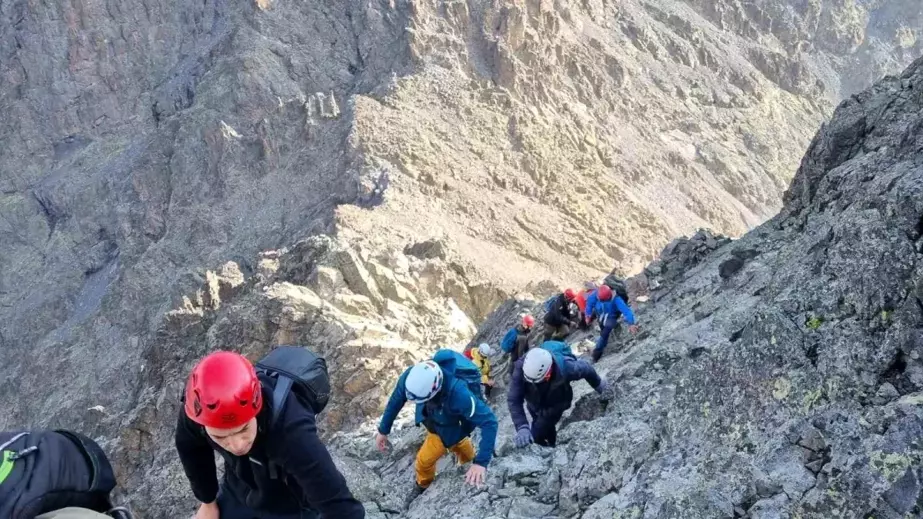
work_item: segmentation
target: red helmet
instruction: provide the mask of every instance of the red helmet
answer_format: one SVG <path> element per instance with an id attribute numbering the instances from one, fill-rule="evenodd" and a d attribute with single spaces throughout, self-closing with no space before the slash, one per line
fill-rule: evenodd
<path id="1" fill-rule="evenodd" d="M 611 300 L 613 296 L 612 288 L 606 285 L 603 285 L 598 288 L 597 295 L 598 299 L 602 301 L 607 301 Z"/>
<path id="2" fill-rule="evenodd" d="M 569 288 L 564 291 L 564 295 L 567 300 L 571 301 L 575 300 L 577 295 L 575 290 L 571 288 Z"/>
<path id="3" fill-rule="evenodd" d="M 225 351 L 218 351 L 207 356 L 200 361 L 191 372 L 186 388 L 185 399 L 185 412 L 190 419 L 203 426 L 225 429 L 235 428 L 245 424 L 260 412 L 262 405 L 261 386 L 253 366 L 246 358 L 239 354 Z"/>
<path id="4" fill-rule="evenodd" d="M 535 322 L 535 318 L 531 315 L 525 315 L 522 319 L 522 323 L 523 327 L 527 328 L 531 328 L 534 326 Z"/>

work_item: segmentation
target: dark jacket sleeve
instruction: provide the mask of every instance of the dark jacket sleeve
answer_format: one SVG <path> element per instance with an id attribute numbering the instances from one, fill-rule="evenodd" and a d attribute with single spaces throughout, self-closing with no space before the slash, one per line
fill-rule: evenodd
<path id="1" fill-rule="evenodd" d="M 523 360 L 521 359 L 514 365 L 507 397 L 508 409 L 515 428 L 517 430 L 524 426 L 528 427 L 528 421 L 526 417 L 524 408 L 525 392 L 525 383 L 522 372 Z"/>
<path id="2" fill-rule="evenodd" d="M 218 483 L 215 460 L 215 453 L 199 426 L 187 418 L 184 411 L 181 407 L 175 434 L 175 442 L 179 457 L 195 497 L 202 503 L 211 503 L 216 500 L 218 491 Z"/>
<path id="3" fill-rule="evenodd" d="M 273 462 L 282 467 L 285 472 L 295 479 L 304 492 L 309 505 L 320 513 L 320 519 L 361 519 L 365 517 L 364 507 L 352 494 L 343 476 L 334 463 L 327 449 L 318 436 L 313 412 L 306 408 L 296 398 L 289 398 L 286 404 L 280 427 L 271 433 L 270 444 L 276 446 L 272 451 Z"/>
<path id="4" fill-rule="evenodd" d="M 567 378 L 570 383 L 581 379 L 585 379 L 594 390 L 600 385 L 601 379 L 593 366 L 586 361 L 581 359 L 568 359 L 564 362 L 566 363 Z"/>

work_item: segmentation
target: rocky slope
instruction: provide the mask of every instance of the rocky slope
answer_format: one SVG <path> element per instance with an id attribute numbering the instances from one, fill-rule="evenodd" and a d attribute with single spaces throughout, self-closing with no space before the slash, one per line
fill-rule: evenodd
<path id="1" fill-rule="evenodd" d="M 649 299 L 638 308 L 644 333 L 636 338 L 622 337 L 598 366 L 617 389 L 617 399 L 604 409 L 586 384 L 577 384 L 577 403 L 564 419 L 557 449 L 511 449 L 512 429 L 501 394 L 496 400 L 502 434 L 488 484 L 478 491 L 464 487 L 462 471 L 445 462 L 442 474 L 402 517 L 611 518 L 655 519 L 772 518 L 910 518 L 923 513 L 923 257 L 923 58 L 898 77 L 889 78 L 841 104 L 831 122 L 816 135 L 788 192 L 782 213 L 733 243 L 704 234 L 670 244 L 659 260 L 633 281 L 640 290 L 649 286 Z M 337 446 L 376 471 L 378 478 L 364 473 L 357 486 L 376 517 L 391 517 L 395 496 L 409 489 L 420 431 L 410 427 L 396 442 L 395 452 L 387 457 L 372 452 L 369 429 L 340 436 Z M 496 341 L 511 320 L 512 301 L 478 335 Z"/>

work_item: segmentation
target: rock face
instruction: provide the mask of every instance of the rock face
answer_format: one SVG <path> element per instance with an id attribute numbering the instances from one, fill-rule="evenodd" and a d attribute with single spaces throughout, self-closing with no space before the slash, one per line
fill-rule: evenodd
<path id="1" fill-rule="evenodd" d="M 923 108 L 923 58 L 901 76 L 889 78 L 840 104 L 831 122 L 816 135 L 788 192 L 782 213 L 731 243 L 705 232 L 672 243 L 632 286 L 648 286 L 650 298 L 636 304 L 643 331 L 637 336 L 622 333 L 596 368 L 615 386 L 617 398 L 604 408 L 586 384 L 576 382 L 576 403 L 562 421 L 557 449 L 514 449 L 503 393 L 495 398 L 501 434 L 487 485 L 479 491 L 464 487 L 462 471 L 446 459 L 436 482 L 400 517 L 694 518 L 903 518 L 923 515 L 923 358 Z M 364 478 L 361 493 L 377 496 L 368 504 L 375 517 L 391 517 L 395 481 L 400 495 L 412 485 L 413 456 L 422 434 L 412 427 L 395 439 L 395 451 L 387 457 L 372 452 L 369 430 L 339 435 L 336 443 L 342 455 L 364 460 L 380 476 Z M 496 342 L 512 321 L 508 303 L 478 336 Z"/>

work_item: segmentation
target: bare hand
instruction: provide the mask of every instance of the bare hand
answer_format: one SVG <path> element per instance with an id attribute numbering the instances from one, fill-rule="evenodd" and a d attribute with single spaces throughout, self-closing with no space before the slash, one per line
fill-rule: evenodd
<path id="1" fill-rule="evenodd" d="M 628 328 L 631 333 L 634 334 L 638 333 L 639 329 L 639 326 L 637 325 L 630 325 Z"/>
<path id="2" fill-rule="evenodd" d="M 390 446 L 390 443 L 387 436 L 378 432 L 375 439 L 376 446 L 380 452 L 387 452 Z"/>
<path id="3" fill-rule="evenodd" d="M 495 382 L 493 379 L 489 379 L 486 383 L 489 386 L 494 388 Z"/>
<path id="4" fill-rule="evenodd" d="M 206 503 L 201 505 L 198 509 L 194 519 L 219 519 L 220 514 L 217 502 L 210 503 Z"/>
<path id="5" fill-rule="evenodd" d="M 473 463 L 466 473 L 465 479 L 466 483 L 473 486 L 478 487 L 484 483 L 486 475 L 486 468 L 482 466 Z"/>

